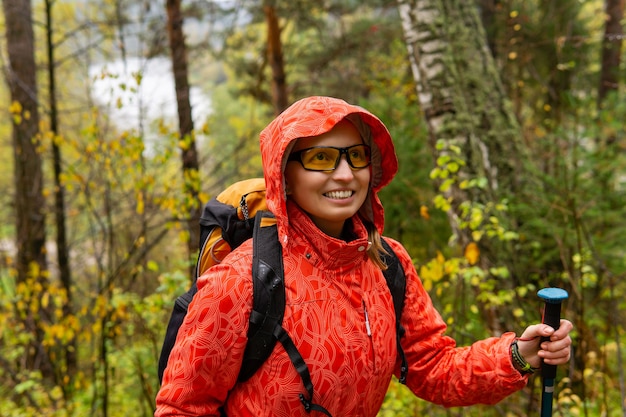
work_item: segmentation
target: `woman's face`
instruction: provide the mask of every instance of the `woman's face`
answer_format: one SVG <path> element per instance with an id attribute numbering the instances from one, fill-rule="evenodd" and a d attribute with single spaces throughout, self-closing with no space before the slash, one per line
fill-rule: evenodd
<path id="1" fill-rule="evenodd" d="M 369 153 L 363 156 L 361 147 L 352 148 L 341 154 L 337 167 L 330 171 L 313 171 L 305 169 L 299 158 L 294 155 L 297 151 L 313 147 L 328 146 L 338 148 L 346 148 L 356 145 L 362 145 L 363 141 L 357 129 L 348 120 L 342 120 L 330 131 L 318 136 L 298 139 L 291 153 L 293 159 L 288 162 L 285 171 L 285 179 L 288 196 L 300 206 L 323 232 L 334 237 L 340 237 L 345 221 L 356 214 L 366 199 L 369 191 L 370 173 L 369 165 L 359 169 L 351 167 L 347 159 L 350 155 L 353 165 L 362 166 L 369 163 Z M 301 157 L 314 165 L 330 155 L 322 149 L 315 149 Z"/>

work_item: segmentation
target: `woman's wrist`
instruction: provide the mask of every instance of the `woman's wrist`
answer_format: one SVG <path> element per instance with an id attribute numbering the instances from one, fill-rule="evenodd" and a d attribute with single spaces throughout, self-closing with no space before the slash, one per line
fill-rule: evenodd
<path id="1" fill-rule="evenodd" d="M 510 346 L 510 351 L 512 362 L 515 368 L 523 375 L 530 374 L 534 373 L 538 368 L 535 368 L 523 358 L 519 351 L 519 347 L 516 339 Z"/>

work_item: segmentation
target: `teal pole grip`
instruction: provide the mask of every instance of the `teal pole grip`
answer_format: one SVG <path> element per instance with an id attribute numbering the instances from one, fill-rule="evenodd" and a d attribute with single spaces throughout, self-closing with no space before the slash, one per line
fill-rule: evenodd
<path id="1" fill-rule="evenodd" d="M 568 298 L 568 292 L 559 288 L 544 288 L 538 292 L 538 296 L 543 299 L 545 303 L 542 320 L 542 323 L 546 324 L 557 330 L 560 326 L 560 317 L 562 301 Z M 556 365 L 550 365 L 544 364 L 542 359 L 541 367 L 542 385 L 542 394 L 541 417 L 550 417 L 552 413 L 552 405 L 555 381 L 557 369 Z M 548 341 L 550 337 L 542 337 L 540 342 Z"/>

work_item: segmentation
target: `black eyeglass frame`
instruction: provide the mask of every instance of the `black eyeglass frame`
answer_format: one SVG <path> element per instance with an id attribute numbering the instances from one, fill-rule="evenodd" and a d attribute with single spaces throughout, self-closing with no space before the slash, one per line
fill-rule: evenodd
<path id="1" fill-rule="evenodd" d="M 359 170 L 367 167 L 371 165 L 371 146 L 362 143 L 343 148 L 330 146 L 316 146 L 302 149 L 291 153 L 288 157 L 287 161 L 296 161 L 300 163 L 305 170 L 319 172 L 332 172 L 337 168 L 341 160 L 342 155 L 346 154 L 346 160 L 351 168 L 354 170 Z M 340 152 L 336 159 L 333 167 L 329 169 L 317 169 L 307 168 L 302 160 L 302 153 L 310 151 L 316 149 L 334 149 Z M 363 147 L 367 160 L 367 164 L 363 166 L 355 166 L 351 160 L 349 151 L 356 147 Z"/>

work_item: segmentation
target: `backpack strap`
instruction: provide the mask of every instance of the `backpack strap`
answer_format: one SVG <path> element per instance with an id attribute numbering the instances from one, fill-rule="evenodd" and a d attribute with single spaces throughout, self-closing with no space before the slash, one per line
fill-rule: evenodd
<path id="1" fill-rule="evenodd" d="M 282 248 L 278 240 L 278 234 L 275 220 L 272 214 L 268 212 L 258 212 L 255 218 L 253 237 L 253 261 L 252 268 L 253 290 L 253 308 L 249 319 L 248 342 L 244 353 L 244 357 L 238 380 L 242 382 L 248 380 L 271 354 L 277 340 L 273 330 L 282 323 L 285 306 L 285 295 Z"/>
<path id="2" fill-rule="evenodd" d="M 248 340 L 238 380 L 242 383 L 251 377 L 271 354 L 276 341 L 280 341 L 299 375 L 308 394 L 308 399 L 301 393 L 299 398 L 307 412 L 317 411 L 331 417 L 330 413 L 322 406 L 312 403 L 313 395 L 313 386 L 308 367 L 291 338 L 282 326 L 286 300 L 285 295 L 284 274 L 282 254 L 282 247 L 279 241 L 275 218 L 271 212 L 257 212 L 253 234 L 253 262 L 252 266 L 253 284 L 253 307 L 249 320 Z"/>
<path id="3" fill-rule="evenodd" d="M 190 289 L 185 293 L 176 298 L 167 328 L 159 359 L 158 368 L 158 373 L 159 381 L 162 382 L 163 374 L 168 362 L 169 356 L 174 345 L 178 331 L 184 320 L 187 313 L 188 307 L 194 296 L 197 291 L 196 281 L 195 280 Z"/>
<path id="4" fill-rule="evenodd" d="M 312 402 L 314 391 L 308 367 L 291 338 L 281 325 L 277 325 L 274 334 L 279 341 L 280 341 L 301 378 L 306 390 L 308 394 L 308 400 L 302 392 L 299 395 L 300 400 L 304 407 L 306 412 L 309 413 L 313 411 L 321 412 L 329 417 L 332 417 L 329 411 L 320 405 Z"/>
<path id="5" fill-rule="evenodd" d="M 387 267 L 383 272 L 393 299 L 395 313 L 396 315 L 396 329 L 397 349 L 401 362 L 399 382 L 405 385 L 408 372 L 408 362 L 401 344 L 401 338 L 405 335 L 405 330 L 401 324 L 401 318 L 405 302 L 406 282 L 406 278 L 403 267 L 395 253 L 387 241 L 381 239 L 383 247 L 387 253 L 382 254 Z"/>

